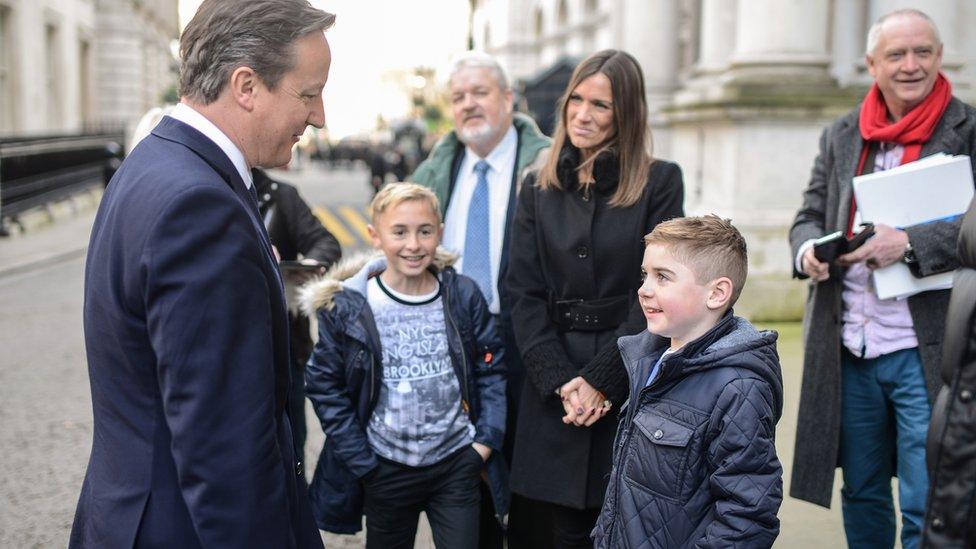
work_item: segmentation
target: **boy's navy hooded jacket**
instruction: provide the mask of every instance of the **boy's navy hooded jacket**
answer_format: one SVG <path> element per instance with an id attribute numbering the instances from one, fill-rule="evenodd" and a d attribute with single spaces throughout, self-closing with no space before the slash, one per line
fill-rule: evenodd
<path id="1" fill-rule="evenodd" d="M 301 291 L 304 311 L 317 319 L 319 337 L 306 369 L 306 391 L 321 422 L 326 438 L 309 490 L 316 521 L 320 529 L 341 534 L 353 534 L 361 529 L 364 493 L 361 479 L 377 467 L 378 461 L 368 442 L 366 428 L 378 398 L 382 376 L 382 355 L 380 338 L 366 297 L 368 280 L 386 269 L 386 259 L 381 256 L 370 258 L 364 256 L 341 262 L 321 280 L 308 285 Z M 503 348 L 484 298 L 474 281 L 456 273 L 452 267 L 456 257 L 439 249 L 430 268 L 440 279 L 450 355 L 461 389 L 461 394 L 475 430 L 474 440 L 493 449 L 487 464 L 487 476 L 497 517 L 501 520 L 507 515 L 509 501 L 508 476 L 502 453 L 506 416 L 505 377 Z"/>
<path id="2" fill-rule="evenodd" d="M 774 446 L 775 425 L 782 412 L 782 376 L 775 346 L 776 332 L 757 331 L 752 325 L 728 312 L 713 329 L 663 361 L 656 381 L 644 388 L 651 369 L 670 343 L 667 339 L 648 333 L 619 338 L 618 344 L 630 378 L 631 394 L 621 419 L 614 449 L 614 460 L 609 487 L 593 534 L 596 548 L 721 547 L 770 547 L 780 531 L 777 514 L 782 498 L 782 469 Z"/>

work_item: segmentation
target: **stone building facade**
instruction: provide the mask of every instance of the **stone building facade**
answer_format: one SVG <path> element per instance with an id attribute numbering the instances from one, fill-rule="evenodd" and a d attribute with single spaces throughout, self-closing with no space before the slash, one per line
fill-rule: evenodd
<path id="1" fill-rule="evenodd" d="M 149 108 L 158 105 L 165 90 L 175 83 L 177 63 L 171 51 L 171 44 L 178 36 L 177 0 L 0 0 L 0 135 L 23 135 L 72 132 L 101 128 L 117 128 L 134 123 Z"/>
<path id="2" fill-rule="evenodd" d="M 499 57 L 516 79 L 528 79 L 563 56 L 581 57 L 600 48 L 621 48 L 635 55 L 644 68 L 654 136 L 655 155 L 677 161 L 683 169 L 686 187 L 686 209 L 689 214 L 715 213 L 732 219 L 746 236 L 750 251 L 750 279 L 738 310 L 760 319 L 799 318 L 805 296 L 804 284 L 790 280 L 791 259 L 786 235 L 808 180 L 822 127 L 858 103 L 871 81 L 864 63 L 865 38 L 870 25 L 883 14 L 899 8 L 919 7 L 936 20 L 945 46 L 943 64 L 957 96 L 971 102 L 976 96 L 976 4 L 965 0 L 930 0 L 923 3 L 897 0 L 475 0 L 472 21 L 474 45 Z"/>

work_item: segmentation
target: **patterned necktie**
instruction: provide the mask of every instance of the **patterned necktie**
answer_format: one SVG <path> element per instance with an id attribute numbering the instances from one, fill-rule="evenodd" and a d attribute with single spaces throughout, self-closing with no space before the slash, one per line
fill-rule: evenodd
<path id="1" fill-rule="evenodd" d="M 474 165 L 474 170 L 477 176 L 477 183 L 471 198 L 468 211 L 463 260 L 463 274 L 475 280 L 485 297 L 486 301 L 490 304 L 493 299 L 493 292 L 491 271 L 489 221 L 489 193 L 487 177 L 487 172 L 490 167 L 486 161 L 480 160 Z"/>

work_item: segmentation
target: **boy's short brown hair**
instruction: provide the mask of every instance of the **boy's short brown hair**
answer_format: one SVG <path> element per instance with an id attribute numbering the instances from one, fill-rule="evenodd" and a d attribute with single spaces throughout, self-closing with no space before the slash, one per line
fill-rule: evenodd
<path id="1" fill-rule="evenodd" d="M 427 202 L 436 216 L 438 223 L 442 222 L 438 198 L 431 190 L 415 183 L 403 182 L 386 184 L 375 196 L 369 206 L 369 213 L 371 221 L 375 224 L 377 217 L 388 209 L 410 200 L 417 200 Z"/>
<path id="2" fill-rule="evenodd" d="M 693 272 L 698 283 L 703 284 L 724 276 L 731 280 L 733 288 L 729 308 L 736 302 L 746 281 L 748 264 L 746 243 L 740 232 L 732 225 L 731 221 L 712 214 L 707 216 L 677 218 L 658 224 L 652 232 L 644 237 L 645 246 L 654 244 L 666 246 L 675 258 Z"/>

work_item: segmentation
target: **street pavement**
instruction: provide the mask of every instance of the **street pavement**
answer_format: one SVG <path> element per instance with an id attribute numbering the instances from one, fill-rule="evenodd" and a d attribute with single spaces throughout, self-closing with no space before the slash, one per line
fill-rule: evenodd
<path id="1" fill-rule="evenodd" d="M 0 455 L 0 547 L 65 547 L 91 446 L 92 416 L 81 319 L 84 255 L 94 211 L 88 211 L 48 226 L 0 241 Z M 273 176 L 295 183 L 323 222 L 345 230 L 344 253 L 367 247 L 364 209 L 369 198 L 368 173 L 363 167 L 331 168 L 306 164 L 304 168 L 273 172 Z M 786 497 L 780 513 L 781 533 L 775 547 L 794 548 L 844 547 L 839 492 L 835 485 L 834 509 L 828 510 Z M 801 370 L 800 329 L 798 323 L 772 326 L 781 332 L 779 349 L 783 365 L 786 408 L 777 428 L 777 447 L 786 471 L 786 492 L 792 459 Z M 312 471 L 324 438 L 311 407 L 307 405 L 309 429 L 306 470 Z M 362 536 L 328 536 L 324 538 L 328 547 L 362 547 Z M 417 547 L 432 547 L 429 530 L 422 527 Z"/>

